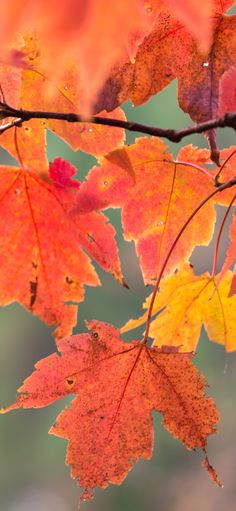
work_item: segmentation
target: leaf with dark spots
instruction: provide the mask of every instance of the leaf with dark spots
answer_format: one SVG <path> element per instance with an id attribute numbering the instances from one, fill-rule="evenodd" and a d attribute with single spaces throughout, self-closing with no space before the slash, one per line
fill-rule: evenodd
<path id="1" fill-rule="evenodd" d="M 90 252 L 93 257 L 107 270 L 122 282 L 122 277 L 116 243 L 114 239 L 115 229 L 108 224 L 106 216 L 93 213 L 86 215 L 76 215 L 72 218 L 67 211 L 75 198 L 75 189 L 46 183 L 38 177 L 35 173 L 17 168 L 1 166 L 0 171 L 1 178 L 0 185 L 0 206 L 1 218 L 0 241 L 1 245 L 0 264 L 0 305 L 6 305 L 14 301 L 19 302 L 50 325 L 59 325 L 56 335 L 61 336 L 70 334 L 77 318 L 78 305 L 65 305 L 65 301 L 77 303 L 84 299 L 84 285 L 99 285 L 99 279 L 87 254 L 82 250 L 81 246 Z M 87 233 L 87 229 L 93 230 L 98 241 L 96 246 L 90 249 Z M 66 180 L 66 170 L 63 178 Z"/>
<path id="2" fill-rule="evenodd" d="M 126 56 L 114 67 L 106 84 L 101 92 L 96 105 L 96 111 L 103 109 L 111 110 L 129 99 L 136 105 L 142 104 L 165 87 L 174 79 L 178 78 L 178 95 L 180 107 L 197 123 L 216 118 L 220 111 L 219 100 L 219 87 L 220 81 L 225 72 L 235 64 L 236 44 L 236 16 L 225 16 L 221 10 L 228 7 L 227 3 L 221 4 L 220 10 L 218 2 L 214 2 L 212 24 L 213 34 L 210 47 L 204 51 L 198 47 L 196 41 L 186 27 L 175 18 L 171 11 L 163 10 L 159 14 L 152 30 L 139 47 L 134 63 L 131 63 Z M 214 132 L 210 137 L 210 144 L 214 150 Z"/>
<path id="3" fill-rule="evenodd" d="M 204 452 L 208 436 L 215 433 L 219 415 L 213 400 L 205 395 L 206 381 L 191 362 L 192 353 L 179 353 L 177 348 L 149 348 L 141 342 L 133 341 L 129 344 L 120 339 L 119 331 L 111 325 L 94 320 L 88 326 L 92 334 L 81 334 L 58 341 L 58 349 L 61 354 L 54 353 L 36 364 L 36 370 L 25 381 L 20 389 L 16 402 L 1 411 L 3 413 L 18 408 L 26 408 L 46 406 L 70 393 L 77 394 L 70 406 L 60 413 L 55 424 L 51 427 L 50 433 L 68 439 L 66 462 L 71 465 L 71 473 L 73 478 L 79 479 L 80 486 L 90 493 L 95 487 L 106 488 L 109 483 L 120 484 L 134 464 L 139 458 L 150 459 L 153 448 L 153 430 L 152 411 L 158 411 L 163 417 L 163 425 L 172 435 L 182 441 L 188 449 L 202 448 Z M 80 498 L 85 498 L 84 492 Z"/>

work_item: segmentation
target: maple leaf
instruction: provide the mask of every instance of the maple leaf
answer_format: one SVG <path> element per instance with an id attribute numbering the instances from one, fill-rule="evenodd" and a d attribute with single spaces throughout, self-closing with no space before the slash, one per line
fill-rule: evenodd
<path id="1" fill-rule="evenodd" d="M 42 5 L 40 0 L 27 3 L 17 0 L 3 0 L 1 23 L 1 37 L 0 42 L 2 52 L 6 52 L 6 44 L 11 36 L 18 31 L 23 32 L 25 28 L 34 26 L 34 32 L 38 32 L 38 36 L 40 40 L 40 51 L 44 60 L 44 68 L 48 74 L 56 79 L 60 77 L 68 60 L 80 63 L 84 101 L 84 111 L 89 110 L 99 90 L 108 76 L 111 68 L 127 49 L 130 60 L 134 59 L 138 46 L 142 43 L 143 37 L 150 32 L 157 13 L 162 8 L 169 7 L 171 13 L 179 19 L 188 29 L 202 46 L 207 47 L 210 41 L 212 25 L 212 6 L 220 4 L 211 0 L 206 0 L 199 10 L 197 0 L 153 0 L 149 2 L 142 0 L 133 0 L 123 1 L 113 5 L 107 0 L 95 0 L 85 3 L 81 0 L 61 1 L 60 5 L 54 0 Z M 221 3 L 221 9 L 230 6 L 232 1 Z M 57 63 L 56 70 L 54 64 L 55 60 Z M 122 25 L 122 35 L 120 30 Z"/>
<path id="2" fill-rule="evenodd" d="M 158 139 L 138 138 L 135 144 L 110 154 L 102 160 L 100 167 L 94 167 L 88 174 L 87 181 L 82 184 L 78 193 L 75 211 L 87 212 L 92 210 L 118 207 L 122 207 L 122 222 L 125 239 L 135 241 L 136 248 L 144 278 L 146 283 L 153 283 L 156 279 L 168 251 L 184 223 L 199 204 L 212 190 L 212 180 L 204 167 L 197 168 L 202 161 L 209 161 L 209 152 L 205 150 L 201 151 L 189 146 L 179 152 L 177 163 L 173 159 L 171 154 L 166 152 L 166 145 Z M 213 234 L 215 219 L 214 203 L 209 203 L 191 222 L 172 254 L 167 267 L 167 272 L 177 267 L 180 261 L 187 260 L 196 244 L 209 244 Z"/>
<path id="3" fill-rule="evenodd" d="M 208 272 L 201 275 L 195 275 L 189 265 L 182 265 L 176 274 L 170 275 L 163 279 L 160 286 L 160 290 L 155 299 L 152 315 L 154 318 L 151 324 L 149 336 L 154 339 L 154 346 L 161 346 L 163 338 L 168 346 L 179 346 L 181 351 L 195 351 L 198 342 L 203 324 L 208 334 L 209 339 L 225 346 L 226 351 L 230 352 L 236 350 L 236 319 L 233 312 L 236 308 L 236 297 L 228 297 L 232 278 L 232 272 L 228 271 L 224 276 L 219 286 L 217 276 L 213 278 Z M 148 310 L 139 318 L 135 320 L 129 320 L 121 330 L 122 333 L 138 327 L 146 322 L 150 304 L 151 296 L 149 296 L 144 304 L 144 309 Z"/>
<path id="4" fill-rule="evenodd" d="M 80 75 L 77 66 L 68 62 L 59 80 L 55 81 L 50 75 L 46 76 L 43 67 L 43 61 L 38 40 L 30 34 L 24 37 L 25 67 L 21 71 L 21 84 L 17 83 L 18 87 L 18 96 L 12 103 L 12 84 L 13 72 L 11 67 L 5 66 L 0 67 L 0 77 L 4 75 L 2 87 L 6 100 L 11 106 L 34 110 L 42 110 L 46 112 L 59 111 L 63 113 L 80 113 L 81 105 Z M 19 151 L 24 161 L 24 165 L 40 173 L 46 173 L 47 166 L 46 149 L 46 128 L 56 133 L 75 150 L 80 149 L 97 157 L 123 145 L 125 138 L 125 130 L 115 127 L 108 130 L 105 126 L 88 123 L 67 123 L 59 120 L 46 119 L 42 120 L 31 120 L 17 132 L 18 152 L 16 146 L 14 130 L 9 130 L 1 135 L 1 145 L 17 159 L 19 159 Z M 101 112 L 104 117 L 113 117 L 120 120 L 125 120 L 125 113 L 119 108 L 111 113 Z"/>
<path id="5" fill-rule="evenodd" d="M 129 0 L 112 3 L 108 0 L 91 0 L 87 2 L 80 0 L 61 1 L 59 5 L 57 0 L 51 0 L 47 2 L 40 0 L 33 0 L 29 2 L 24 2 L 17 0 L 3 0 L 3 15 L 1 19 L 1 37 L 0 42 L 5 51 L 6 41 L 17 31 L 22 32 L 30 27 L 37 34 L 40 41 L 40 52 L 44 61 L 44 71 L 57 82 L 63 73 L 68 61 L 79 62 L 81 79 L 80 81 L 83 94 L 83 113 L 87 114 L 91 112 L 91 106 L 97 93 L 109 74 L 110 69 L 126 48 L 130 50 L 132 56 L 138 45 L 151 28 L 154 14 L 145 0 Z M 127 17 L 127 12 L 133 13 Z M 20 16 L 16 16 L 20 9 Z"/>
<path id="6" fill-rule="evenodd" d="M 63 72 L 57 81 L 52 77 L 45 75 L 43 67 L 43 58 L 40 52 L 40 47 L 38 39 L 30 33 L 24 36 L 24 40 L 25 44 L 23 48 L 26 54 L 25 61 L 31 68 L 22 70 L 22 91 L 20 105 L 23 108 L 38 110 L 81 113 L 81 103 L 80 70 L 79 65 L 69 59 L 64 67 Z M 124 130 L 116 128 L 111 128 L 107 134 L 107 127 L 87 123 L 71 124 L 52 119 L 44 121 L 46 126 L 60 136 L 64 140 L 75 150 L 79 149 L 97 156 L 101 155 L 119 146 L 123 145 L 124 141 Z M 121 109 L 117 109 L 113 113 L 109 115 L 103 111 L 104 116 L 111 116 L 118 119 L 125 119 L 125 115 Z M 29 98 L 28 92 L 29 87 L 32 92 Z"/>
<path id="7" fill-rule="evenodd" d="M 195 40 L 191 34 L 173 15 L 171 11 L 163 10 L 159 14 L 152 30 L 139 47 L 134 63 L 130 63 L 125 56 L 114 68 L 96 103 L 96 110 L 106 109 L 111 110 L 130 98 L 135 105 L 140 105 L 169 84 L 174 78 L 178 78 L 178 95 L 180 107 L 191 116 L 194 121 L 201 122 L 217 117 L 219 113 L 219 82 L 224 73 L 235 64 L 236 42 L 236 16 L 225 16 L 222 11 L 228 7 L 230 3 L 220 4 L 215 1 L 213 12 L 213 32 L 212 43 L 207 51 L 198 48 Z M 215 139 L 214 131 L 209 134 L 212 149 L 214 149 Z"/>
<path id="8" fill-rule="evenodd" d="M 25 381 L 20 389 L 16 402 L 1 412 L 4 413 L 17 408 L 26 408 L 46 406 L 70 393 L 77 395 L 70 407 L 61 412 L 49 433 L 68 439 L 68 445 L 66 462 L 72 466 L 72 477 L 79 478 L 80 486 L 86 488 L 85 498 L 89 496 L 88 491 L 98 486 L 105 488 L 109 483 L 120 484 L 139 457 L 150 459 L 153 447 L 153 434 L 152 411 L 157 411 L 163 415 L 163 425 L 173 436 L 181 440 L 188 449 L 199 448 L 205 449 L 207 436 L 215 432 L 219 416 L 212 398 L 205 396 L 204 388 L 208 383 L 191 362 L 192 353 L 179 353 L 177 349 L 165 347 L 160 348 L 148 348 L 145 344 L 135 341 L 128 344 L 120 339 L 119 331 L 111 325 L 93 320 L 88 326 L 91 333 L 76 335 L 59 341 L 58 348 L 60 355 L 55 353 L 36 363 L 36 370 Z"/>
<path id="9" fill-rule="evenodd" d="M 84 247 L 99 263 L 106 270 L 111 272 L 119 281 L 123 283 L 116 243 L 114 239 L 115 230 L 107 221 L 106 216 L 93 212 L 86 215 L 76 215 L 70 216 L 68 212 L 75 197 L 75 189 L 46 183 L 33 172 L 20 168 L 0 166 L 0 205 L 1 219 L 0 241 L 1 245 L 0 266 L 0 302 L 2 306 L 17 300 L 32 312 L 38 315 L 48 324 L 61 326 L 56 332 L 57 336 L 69 335 L 76 322 L 77 310 L 77 305 L 65 305 L 65 302 L 80 302 L 84 296 L 84 285 L 99 285 L 99 279 L 88 257 L 80 246 Z M 71 173 L 71 166 L 68 162 L 64 167 L 65 178 L 67 169 Z"/>

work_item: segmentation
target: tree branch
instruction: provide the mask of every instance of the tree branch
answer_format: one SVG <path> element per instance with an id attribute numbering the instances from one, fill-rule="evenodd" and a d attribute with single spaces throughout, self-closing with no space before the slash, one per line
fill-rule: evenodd
<path id="1" fill-rule="evenodd" d="M 52 119 L 65 121 L 71 123 L 88 123 L 122 128 L 133 132 L 137 132 L 167 139 L 172 142 L 177 143 L 186 137 L 195 134 L 199 134 L 217 128 L 231 127 L 236 131 L 236 112 L 228 113 L 221 117 L 194 125 L 180 130 L 166 129 L 144 125 L 139 123 L 104 117 L 94 116 L 87 120 L 78 114 L 72 113 L 65 113 L 38 111 L 33 111 L 13 108 L 6 104 L 0 102 L 0 118 L 17 118 L 17 121 L 10 122 L 6 125 L 0 126 L 0 133 L 13 126 L 20 125 L 24 122 L 34 119 Z"/>

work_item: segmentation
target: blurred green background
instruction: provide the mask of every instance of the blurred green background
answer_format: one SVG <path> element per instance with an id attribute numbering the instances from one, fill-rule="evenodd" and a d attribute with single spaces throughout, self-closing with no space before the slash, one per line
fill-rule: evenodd
<path id="1" fill-rule="evenodd" d="M 189 452 L 161 426 L 161 417 L 155 413 L 155 448 L 150 462 L 139 461 L 121 486 L 110 486 L 106 492 L 97 491 L 95 501 L 83 504 L 87 511 L 120 511 L 125 509 L 159 511 L 209 511 L 236 510 L 236 454 L 235 437 L 236 431 L 235 392 L 236 354 L 225 355 L 223 347 L 209 342 L 203 330 L 195 361 L 210 383 L 210 394 L 215 397 L 221 416 L 218 435 L 209 439 L 208 454 L 211 462 L 216 468 L 224 485 L 223 490 L 216 487 L 201 467 L 202 453 Z M 47 434 L 57 415 L 68 400 L 65 399 L 45 409 L 31 410 L 20 410 L 1 417 L 0 426 L 1 460 L 0 458 L 0 511 L 72 511 L 78 509 L 79 490 L 75 482 L 70 479 L 69 469 L 64 463 L 66 447 L 66 441 Z M 0 308 L 0 369 L 1 407 L 15 400 L 16 391 L 23 379 L 31 373 L 35 362 L 55 350 L 54 342 L 49 328 L 18 305 Z M 143 301 L 150 292 L 143 283 L 133 245 L 122 240 L 119 211 L 108 210 L 108 215 L 117 229 L 117 237 L 124 274 L 131 290 L 124 289 L 97 266 L 102 283 L 100 288 L 87 288 L 86 297 L 79 310 L 79 322 L 76 331 L 83 331 L 83 320 L 94 318 L 110 322 L 119 327 L 129 319 L 140 314 Z M 174 81 L 169 87 L 145 105 L 134 109 L 130 103 L 125 105 L 125 111 L 128 119 L 152 125 L 181 128 L 190 124 L 189 118 L 177 107 L 176 94 L 177 85 Z M 95 159 L 79 151 L 75 153 L 62 141 L 52 133 L 48 133 L 48 156 L 50 161 L 57 156 L 67 159 L 78 167 L 78 179 L 85 175 L 90 167 L 95 163 Z M 198 273 L 211 268 L 215 237 L 210 247 L 197 248 L 191 259 Z M 220 148 L 235 144 L 235 133 L 231 130 L 219 130 L 218 141 Z M 201 147 L 207 146 L 204 136 L 195 136 L 185 140 L 185 144 L 192 143 Z M 220 255 L 221 263 L 227 246 L 227 225 Z M 11 163 L 12 159 L 2 152 L 1 163 Z M 176 156 L 180 144 L 170 144 L 170 148 Z M 132 134 L 127 136 L 127 142 L 132 143 L 136 137 Z M 219 222 L 223 211 L 218 209 Z M 130 339 L 134 334 L 123 337 Z"/>

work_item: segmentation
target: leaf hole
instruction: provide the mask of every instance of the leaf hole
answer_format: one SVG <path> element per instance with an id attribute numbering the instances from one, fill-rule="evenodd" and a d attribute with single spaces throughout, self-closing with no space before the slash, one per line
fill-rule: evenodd
<path id="1" fill-rule="evenodd" d="M 76 380 L 76 379 L 72 377 L 68 377 L 70 378 L 67 378 L 65 382 L 68 389 L 69 387 L 70 389 L 73 388 L 74 384 L 75 386 Z"/>

